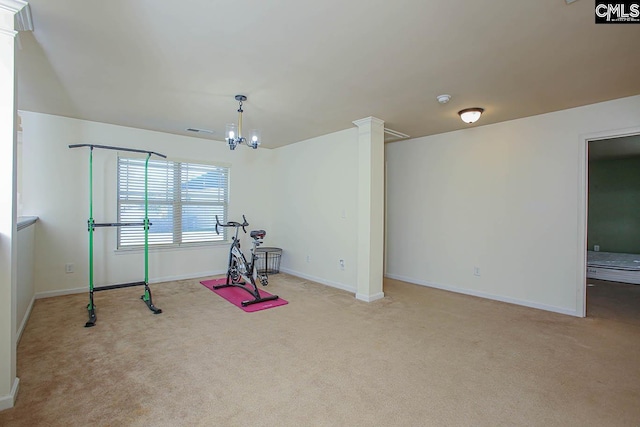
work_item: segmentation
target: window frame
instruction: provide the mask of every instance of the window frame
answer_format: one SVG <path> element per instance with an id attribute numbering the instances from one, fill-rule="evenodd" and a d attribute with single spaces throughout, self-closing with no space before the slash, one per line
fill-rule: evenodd
<path id="1" fill-rule="evenodd" d="M 153 250 L 184 249 L 205 246 L 213 246 L 228 243 L 228 234 L 226 228 L 220 228 L 219 239 L 184 241 L 185 226 L 182 220 L 185 206 L 211 206 L 215 210 L 221 210 L 221 222 L 225 222 L 228 215 L 231 166 L 227 164 L 203 162 L 196 162 L 189 160 L 149 159 L 149 171 L 154 167 L 164 164 L 167 172 L 167 176 L 172 175 L 171 183 L 163 200 L 148 198 L 148 206 L 150 212 L 152 206 L 170 206 L 172 224 L 171 229 L 171 243 L 152 242 L 153 218 L 149 212 L 150 227 L 148 249 Z M 221 199 L 215 200 L 185 200 L 183 196 L 183 180 L 189 176 L 184 174 L 184 168 L 199 169 L 204 170 L 208 169 L 212 172 L 220 171 L 219 179 L 224 183 L 224 187 L 218 187 L 223 195 Z M 134 166 L 142 166 L 143 171 L 147 157 L 128 154 L 124 155 L 119 154 L 116 163 L 116 206 L 118 222 L 139 222 L 128 219 L 123 221 L 123 205 L 137 206 L 144 209 L 144 196 L 138 198 L 122 195 L 121 180 L 125 178 L 130 179 L 128 171 L 126 176 L 121 175 L 121 167 Z M 142 240 L 137 244 L 123 244 L 123 227 L 117 227 L 116 251 L 138 251 L 144 249 L 144 232 L 140 233 Z M 141 178 L 136 183 L 144 188 L 144 173 Z M 148 182 L 150 194 L 152 176 L 150 172 Z M 123 166 L 122 161 L 132 163 Z M 144 214 L 138 221 L 144 222 Z"/>

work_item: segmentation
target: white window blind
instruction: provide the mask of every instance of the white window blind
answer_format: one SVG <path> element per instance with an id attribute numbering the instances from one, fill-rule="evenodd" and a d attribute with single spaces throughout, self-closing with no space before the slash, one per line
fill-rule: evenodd
<path id="1" fill-rule="evenodd" d="M 149 231 L 149 245 L 170 247 L 227 240 L 223 228 L 219 235 L 215 233 L 216 214 L 222 223 L 226 221 L 228 198 L 228 168 L 217 166 L 159 160 L 148 160 L 148 214 L 151 225 Z M 134 158 L 118 158 L 118 222 L 144 222 L 144 173 L 146 159 Z M 144 227 L 118 227 L 118 248 L 129 248 L 142 247 L 144 243 Z"/>

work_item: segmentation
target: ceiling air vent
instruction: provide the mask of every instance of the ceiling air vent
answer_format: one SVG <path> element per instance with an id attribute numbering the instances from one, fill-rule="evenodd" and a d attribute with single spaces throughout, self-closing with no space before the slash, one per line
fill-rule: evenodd
<path id="1" fill-rule="evenodd" d="M 191 128 L 187 128 L 186 130 L 190 132 L 197 133 L 202 133 L 213 134 L 216 133 L 212 130 L 207 129 Z"/>
<path id="2" fill-rule="evenodd" d="M 390 142 L 410 138 L 410 136 L 406 134 L 388 128 L 384 128 L 384 142 Z"/>

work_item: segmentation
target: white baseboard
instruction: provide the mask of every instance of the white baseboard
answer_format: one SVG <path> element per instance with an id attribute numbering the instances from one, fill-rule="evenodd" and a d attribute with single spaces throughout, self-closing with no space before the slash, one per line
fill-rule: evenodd
<path id="1" fill-rule="evenodd" d="M 356 294 L 356 288 L 348 285 L 337 282 L 330 281 L 319 277 L 317 277 L 286 268 L 280 268 L 281 272 L 309 280 L 325 285 L 332 287 L 350 292 Z"/>
<path id="2" fill-rule="evenodd" d="M 16 335 L 16 347 L 20 340 L 23 332 L 27 322 L 30 316 L 35 300 L 35 295 L 31 300 L 28 307 L 22 320 L 19 328 Z"/>
<path id="3" fill-rule="evenodd" d="M 18 393 L 19 387 L 19 378 L 16 377 L 13 384 L 10 394 L 6 396 L 0 396 L 0 411 L 12 408 L 15 404 L 15 401 Z"/>
<path id="4" fill-rule="evenodd" d="M 87 287 L 83 287 L 79 288 L 68 289 L 49 291 L 39 292 L 35 294 L 34 298 L 37 299 L 47 298 L 65 295 L 68 295 L 82 293 L 89 291 Z"/>
<path id="5" fill-rule="evenodd" d="M 192 279 L 211 276 L 221 275 L 226 273 L 226 269 L 224 270 L 218 270 L 195 273 L 196 274 L 188 274 L 155 278 L 149 280 L 149 284 L 155 284 L 172 281 Z M 77 288 L 40 292 L 36 293 L 35 298 L 36 299 L 46 298 L 58 296 L 75 294 L 88 292 L 88 287 L 83 287 L 81 288 Z"/>
<path id="6" fill-rule="evenodd" d="M 227 269 L 221 269 L 223 270 L 218 270 L 202 272 L 197 273 L 193 274 L 188 274 L 172 276 L 168 276 L 157 278 L 150 279 L 149 282 L 151 284 L 155 284 L 165 282 L 181 280 L 185 280 L 205 277 L 212 276 L 222 275 L 227 273 Z"/>
<path id="7" fill-rule="evenodd" d="M 386 273 L 385 277 L 419 285 L 478 297 L 504 302 L 542 310 L 578 317 L 582 317 L 577 311 L 549 305 L 498 295 L 462 288 L 430 282 L 404 276 Z"/>
<path id="8" fill-rule="evenodd" d="M 367 302 L 371 302 L 384 298 L 384 292 L 381 292 L 371 295 L 356 293 L 356 299 Z"/>

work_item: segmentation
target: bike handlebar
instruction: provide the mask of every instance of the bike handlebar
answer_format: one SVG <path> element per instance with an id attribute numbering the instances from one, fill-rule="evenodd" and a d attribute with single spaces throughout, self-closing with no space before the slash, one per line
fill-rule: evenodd
<path id="1" fill-rule="evenodd" d="M 247 232 L 245 227 L 249 225 L 245 217 L 245 215 L 241 216 L 243 217 L 243 223 L 241 223 L 234 221 L 229 221 L 225 224 L 222 224 L 219 220 L 218 216 L 216 214 L 216 221 L 215 230 L 218 235 L 219 235 L 219 233 L 218 226 L 225 227 L 237 227 L 235 228 L 242 227 L 242 228 L 245 234 Z"/>

